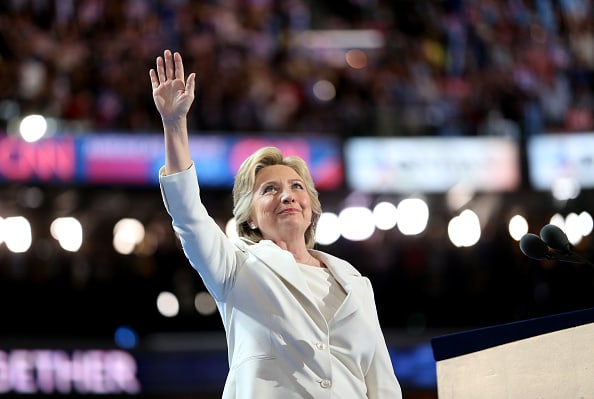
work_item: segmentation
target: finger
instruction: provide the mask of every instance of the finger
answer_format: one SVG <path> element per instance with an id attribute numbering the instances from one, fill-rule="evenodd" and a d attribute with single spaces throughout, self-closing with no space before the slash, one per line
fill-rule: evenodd
<path id="1" fill-rule="evenodd" d="M 150 69 L 149 71 L 149 75 L 151 83 L 152 89 L 156 89 L 159 85 L 159 81 L 157 77 L 156 73 L 154 69 Z"/>
<path id="2" fill-rule="evenodd" d="M 167 80 L 173 80 L 174 78 L 174 69 L 173 58 L 172 54 L 170 50 L 165 50 L 164 56 L 165 60 L 165 73 Z"/>
<path id="3" fill-rule="evenodd" d="M 166 79 L 165 74 L 164 66 L 164 62 L 163 57 L 159 56 L 156 61 L 157 69 L 158 81 L 161 83 L 165 82 Z"/>
<path id="4" fill-rule="evenodd" d="M 184 68 L 182 58 L 180 53 L 175 51 L 174 55 L 175 71 L 175 78 L 183 81 L 184 79 Z"/>

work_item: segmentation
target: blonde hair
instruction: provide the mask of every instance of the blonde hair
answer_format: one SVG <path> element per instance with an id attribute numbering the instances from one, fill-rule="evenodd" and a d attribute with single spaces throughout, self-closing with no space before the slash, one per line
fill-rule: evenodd
<path id="1" fill-rule="evenodd" d="M 303 159 L 297 156 L 290 156 L 284 157 L 281 151 L 276 147 L 268 146 L 259 149 L 243 161 L 235 177 L 232 193 L 233 197 L 233 212 L 236 222 L 236 226 L 238 235 L 257 242 L 263 238 L 259 229 L 251 229 L 248 222 L 251 212 L 251 205 L 256 177 L 260 170 L 267 166 L 278 165 L 284 165 L 292 168 L 298 174 L 305 184 L 305 188 L 311 200 L 312 220 L 304 235 L 307 247 L 311 249 L 315 243 L 315 230 L 322 211 L 317 191 L 307 165 Z"/>

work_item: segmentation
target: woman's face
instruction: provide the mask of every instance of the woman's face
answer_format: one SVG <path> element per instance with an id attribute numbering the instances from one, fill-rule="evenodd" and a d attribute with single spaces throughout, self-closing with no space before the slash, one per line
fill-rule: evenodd
<path id="1" fill-rule="evenodd" d="M 252 202 L 252 212 L 248 223 L 259 228 L 263 238 L 271 240 L 277 243 L 290 241 L 298 239 L 304 240 L 304 234 L 311 222 L 312 215 L 310 198 L 303 181 L 295 170 L 285 165 L 273 165 L 265 167 L 258 172 L 254 186 Z"/>

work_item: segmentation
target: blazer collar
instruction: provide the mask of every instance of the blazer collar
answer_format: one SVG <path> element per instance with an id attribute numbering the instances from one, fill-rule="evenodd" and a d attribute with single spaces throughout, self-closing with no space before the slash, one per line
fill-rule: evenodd
<path id="1" fill-rule="evenodd" d="M 311 250 L 311 252 L 315 254 L 315 257 L 322 261 L 327 267 L 335 278 L 348 294 L 352 289 L 352 283 L 353 277 L 359 277 L 361 276 L 360 272 L 347 262 L 339 258 L 324 252 L 317 250 Z"/>
<path id="2" fill-rule="evenodd" d="M 299 288 L 305 284 L 296 266 L 296 262 L 291 253 L 278 247 L 273 241 L 267 240 L 262 240 L 257 243 L 244 239 L 241 240 L 247 244 L 246 249 L 257 257 L 289 282 L 295 285 Z M 360 272 L 347 262 L 339 258 L 324 252 L 317 250 L 310 250 L 316 257 L 324 263 L 332 274 L 347 293 L 351 291 L 353 277 L 361 277 Z"/>
<path id="3" fill-rule="evenodd" d="M 305 280 L 302 276 L 299 270 L 296 262 L 292 254 L 288 251 L 282 249 L 273 242 L 269 240 L 262 240 L 257 243 L 244 240 L 247 244 L 246 249 L 277 274 L 288 284 L 295 288 L 310 305 L 313 309 L 318 309 L 311 296 L 311 292 Z"/>
<path id="4" fill-rule="evenodd" d="M 243 239 L 244 243 L 249 244 L 244 248 L 250 252 L 264 263 L 289 284 L 296 288 L 310 304 L 317 308 L 311 296 L 311 292 L 305 280 L 302 276 L 298 268 L 295 260 L 291 253 L 278 247 L 275 243 L 269 240 L 263 240 L 258 243 L 256 243 Z M 338 310 L 333 319 L 335 321 L 345 317 L 354 312 L 360 307 L 358 301 L 354 298 L 352 294 L 354 279 L 361 276 L 360 272 L 347 262 L 339 258 L 318 250 L 311 250 L 317 258 L 324 262 L 337 281 L 343 288 L 347 294 L 346 299 Z"/>
<path id="5" fill-rule="evenodd" d="M 254 255 L 285 280 L 293 285 L 301 291 L 305 293 L 308 292 L 306 284 L 299 271 L 295 260 L 291 253 L 277 246 L 273 241 L 267 240 L 262 240 L 258 243 L 254 243 L 249 241 L 246 242 L 253 245 L 247 245 L 246 249 Z"/>

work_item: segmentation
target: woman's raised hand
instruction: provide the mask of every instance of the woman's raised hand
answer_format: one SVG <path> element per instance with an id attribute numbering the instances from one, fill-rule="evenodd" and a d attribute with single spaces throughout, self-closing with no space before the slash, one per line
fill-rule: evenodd
<path id="1" fill-rule="evenodd" d="M 149 72 L 152 88 L 153 98 L 157 109 L 160 114 L 164 124 L 171 122 L 175 123 L 186 117 L 194 98 L 195 82 L 195 73 L 191 73 L 185 82 L 184 78 L 184 68 L 181 55 L 177 52 L 173 53 L 169 50 L 165 50 L 163 56 L 157 57 L 156 64 L 156 70 L 151 68 Z"/>

